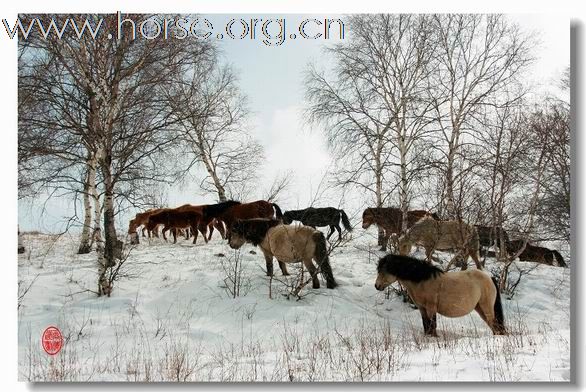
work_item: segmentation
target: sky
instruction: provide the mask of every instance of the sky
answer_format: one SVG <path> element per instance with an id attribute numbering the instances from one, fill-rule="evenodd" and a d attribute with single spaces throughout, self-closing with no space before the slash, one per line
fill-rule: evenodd
<path id="1" fill-rule="evenodd" d="M 339 41 L 335 39 L 302 40 L 289 38 L 303 19 L 314 19 L 337 18 L 344 20 L 344 15 L 288 15 L 285 20 L 286 40 L 281 46 L 267 46 L 262 41 L 260 27 L 256 40 L 245 39 L 239 40 L 223 39 L 218 41 L 225 61 L 231 64 L 239 78 L 241 91 L 245 93 L 251 114 L 248 131 L 261 142 L 265 151 L 266 165 L 262 168 L 263 178 L 260 182 L 268 186 L 274 177 L 291 171 L 293 177 L 290 193 L 279 201 L 284 209 L 304 208 L 312 200 L 324 174 L 335 163 L 331 158 L 321 129 L 312 129 L 306 125 L 303 115 L 304 101 L 304 74 L 311 62 L 323 67 L 328 61 L 323 52 L 323 45 Z M 530 78 L 540 91 L 553 90 L 560 76 L 570 62 L 570 40 L 569 17 L 546 14 L 510 14 L 509 18 L 518 23 L 523 30 L 536 33 L 540 44 L 535 51 L 536 59 L 530 71 Z M 62 199 L 45 203 L 27 200 L 19 202 L 19 223 L 22 230 L 60 231 L 63 226 L 62 218 L 71 215 L 72 200 Z M 202 195 L 197 182 L 169 188 L 168 205 L 211 203 L 216 201 L 212 195 Z M 234 31 L 239 32 L 238 19 L 250 20 L 251 15 L 201 15 L 212 23 L 215 33 L 232 18 L 236 19 Z M 254 15 L 257 19 L 282 18 L 282 15 Z M 274 34 L 279 26 L 273 22 L 269 27 L 269 33 Z M 332 206 L 340 204 L 335 194 L 330 194 Z M 309 24 L 306 31 L 317 33 L 316 25 Z M 118 223 L 122 228 L 125 223 Z"/>

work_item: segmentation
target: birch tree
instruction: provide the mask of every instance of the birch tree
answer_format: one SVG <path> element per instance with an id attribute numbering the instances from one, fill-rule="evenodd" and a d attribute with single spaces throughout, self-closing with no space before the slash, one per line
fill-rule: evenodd
<path id="1" fill-rule="evenodd" d="M 179 135 L 186 143 L 193 160 L 189 166 L 195 166 L 203 169 L 206 174 L 200 184 L 202 190 L 216 194 L 220 203 L 235 196 L 242 187 L 250 187 L 255 181 L 255 174 L 263 158 L 262 146 L 246 131 L 248 111 L 245 102 L 245 98 L 240 91 L 234 73 L 230 67 L 218 65 L 218 58 L 213 57 L 181 76 L 175 81 L 168 97 L 172 108 L 172 117 L 177 123 Z"/>
<path id="2" fill-rule="evenodd" d="M 101 176 L 103 191 L 102 221 L 104 232 L 103 248 L 99 245 L 98 260 L 98 294 L 110 296 L 113 286 L 112 272 L 117 260 L 121 259 L 122 244 L 117 236 L 115 220 L 120 199 L 129 193 L 122 191 L 126 184 L 137 184 L 143 181 L 164 180 L 168 175 L 156 156 L 169 151 L 175 140 L 174 135 L 170 130 L 172 124 L 164 91 L 177 73 L 184 72 L 198 62 L 211 49 L 207 43 L 195 40 L 155 39 L 135 39 L 128 24 L 122 26 L 123 32 L 121 37 L 108 37 L 107 32 L 118 28 L 116 15 L 95 15 L 86 17 L 97 24 L 100 19 L 103 29 L 95 38 L 88 34 L 79 37 L 70 31 L 58 39 L 54 37 L 29 36 L 28 41 L 31 48 L 42 58 L 48 58 L 63 75 L 64 80 L 86 96 L 87 115 L 79 129 L 82 137 L 95 155 L 96 168 Z M 58 20 L 65 17 L 38 15 L 48 23 L 48 17 Z M 86 162 L 86 154 L 81 154 L 79 161 Z M 146 17 L 135 16 L 137 24 Z M 73 145 L 81 151 L 81 142 Z M 55 88 L 64 88 L 64 83 L 58 84 Z"/>
<path id="3" fill-rule="evenodd" d="M 339 160 L 338 185 L 353 185 L 373 196 L 377 208 L 389 204 L 393 191 L 398 190 L 398 200 L 405 224 L 411 196 L 411 186 L 416 176 L 422 169 L 414 151 L 416 146 L 427 134 L 431 104 L 426 100 L 431 60 L 434 54 L 431 25 L 428 15 L 360 15 L 350 17 L 351 36 L 349 41 L 327 48 L 325 53 L 334 60 L 333 77 L 328 78 L 325 73 L 311 69 L 306 82 L 309 120 L 324 125 L 329 143 Z"/>
<path id="4" fill-rule="evenodd" d="M 472 170 L 463 160 L 462 148 L 471 141 L 478 130 L 474 118 L 482 106 L 488 104 L 508 86 L 517 82 L 532 60 L 530 53 L 533 46 L 532 38 L 522 33 L 518 26 L 510 22 L 502 15 L 470 15 L 446 14 L 434 16 L 433 21 L 437 37 L 436 57 L 434 77 L 429 80 L 430 97 L 434 106 L 436 126 L 439 131 L 437 144 L 441 168 L 440 175 L 444 177 L 444 207 L 447 217 L 452 218 L 462 217 L 456 202 L 461 196 L 456 194 L 456 188 L 466 189 L 457 183 L 465 181 L 464 176 Z"/>

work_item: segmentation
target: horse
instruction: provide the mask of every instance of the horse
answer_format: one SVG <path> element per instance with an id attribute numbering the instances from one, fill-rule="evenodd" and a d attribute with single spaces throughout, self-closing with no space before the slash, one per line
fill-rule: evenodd
<path id="1" fill-rule="evenodd" d="M 402 227 L 403 217 L 401 209 L 397 208 L 385 208 L 380 207 L 376 208 L 366 208 L 363 213 L 362 218 L 362 225 L 363 229 L 368 229 L 373 223 L 383 230 L 383 242 L 381 248 L 382 251 L 386 251 L 387 244 L 392 233 L 393 234 L 399 234 L 403 229 Z M 424 216 L 428 215 L 432 216 L 434 220 L 441 220 L 437 214 L 428 212 L 423 210 L 413 210 L 407 212 L 407 228 L 411 227 L 411 226 Z"/>
<path id="2" fill-rule="evenodd" d="M 178 211 L 193 211 L 201 215 L 201 217 L 198 225 L 198 229 L 204 238 L 206 244 L 211 238 L 215 227 L 220 233 L 223 240 L 225 238 L 225 233 L 224 224 L 218 219 L 210 217 L 204 217 L 203 210 L 207 205 L 194 205 L 186 204 L 177 208 Z M 209 230 L 209 236 L 207 233 Z"/>
<path id="3" fill-rule="evenodd" d="M 504 240 L 505 244 L 509 242 L 508 234 L 501 226 L 495 227 L 491 226 L 475 225 L 479 238 L 479 245 L 482 249 L 482 247 L 489 248 L 494 245 L 501 249 L 501 235 Z"/>
<path id="4" fill-rule="evenodd" d="M 129 221 L 129 225 L 128 232 L 131 236 L 131 243 L 136 244 L 138 243 L 138 235 L 136 231 L 138 227 L 143 226 L 142 232 L 142 236 L 145 237 L 145 233 L 147 221 L 150 216 L 163 210 L 162 208 L 154 208 L 141 213 L 137 213 L 134 218 Z M 156 227 L 153 227 L 151 231 L 147 231 L 150 238 L 151 233 L 158 237 L 158 230 L 156 230 Z"/>
<path id="5" fill-rule="evenodd" d="M 319 227 L 329 226 L 329 232 L 326 238 L 328 241 L 337 229 L 338 232 L 340 241 L 342 237 L 341 229 L 339 224 L 341 219 L 345 229 L 350 232 L 353 230 L 347 215 L 343 210 L 332 207 L 318 208 L 310 207 L 302 210 L 290 210 L 283 213 L 282 219 L 284 224 L 291 224 L 293 220 L 299 221 L 304 225 L 309 226 L 314 228 Z"/>
<path id="6" fill-rule="evenodd" d="M 530 261 L 555 266 L 554 262 L 561 267 L 567 267 L 567 264 L 561 254 L 555 250 L 533 245 L 527 243 L 524 250 L 519 255 L 519 259 L 522 261 Z M 518 239 L 506 243 L 508 254 L 516 254 L 522 247 L 525 240 Z"/>
<path id="7" fill-rule="evenodd" d="M 469 270 L 453 272 L 445 272 L 425 261 L 406 256 L 389 254 L 379 260 L 377 268 L 378 275 L 375 284 L 377 290 L 382 291 L 388 286 L 397 281 L 406 288 L 407 292 L 420 311 L 425 334 L 437 337 L 436 326 L 436 317 L 437 313 L 447 317 L 462 317 L 475 310 L 491 329 L 494 335 L 505 335 L 506 331 L 500 294 L 496 280 L 483 271 L 475 270 Z"/>
<path id="8" fill-rule="evenodd" d="M 320 288 L 320 283 L 316 272 L 321 272 L 326 281 L 327 288 L 332 289 L 337 286 L 330 264 L 325 237 L 322 232 L 307 226 L 291 226 L 282 224 L 281 220 L 271 219 L 250 219 L 248 220 L 237 220 L 233 222 L 230 228 L 229 246 L 233 249 L 239 249 L 243 244 L 248 243 L 259 246 L 265 257 L 268 277 L 273 275 L 273 257 L 276 257 L 283 275 L 289 275 L 287 270 L 286 263 L 302 262 L 311 275 L 314 290 Z M 317 267 L 313 264 L 312 259 L 316 261 Z"/>
<path id="9" fill-rule="evenodd" d="M 147 229 L 150 230 L 156 226 L 161 224 L 164 225 L 163 234 L 163 238 L 167 240 L 165 233 L 167 230 L 174 229 L 172 232 L 174 239 L 173 243 L 176 243 L 177 239 L 177 229 L 190 228 L 194 238 L 193 244 L 196 244 L 198 231 L 198 225 L 201 218 L 201 214 L 195 211 L 182 211 L 178 209 L 165 209 L 149 216 L 147 223 Z"/>
<path id="10" fill-rule="evenodd" d="M 444 250 L 459 249 L 459 251 L 447 265 L 446 270 L 448 270 L 457 258 L 463 257 L 463 262 L 462 269 L 466 269 L 468 256 L 473 259 L 478 269 L 482 269 L 479 254 L 479 240 L 478 233 L 475 227 L 459 221 L 438 221 L 429 216 L 424 216 L 406 231 L 399 239 L 399 253 L 402 255 L 408 255 L 413 244 L 422 245 L 425 249 L 427 261 L 430 261 L 434 250 Z"/>
<path id="11" fill-rule="evenodd" d="M 270 219 L 276 216 L 277 219 L 281 219 L 283 214 L 280 208 L 277 204 L 268 202 L 264 200 L 260 200 L 248 203 L 242 203 L 238 201 L 229 200 L 224 202 L 204 206 L 202 212 L 204 220 L 215 218 L 221 220 L 226 226 L 226 233 L 229 239 L 230 230 L 232 223 L 238 220 L 260 218 Z"/>

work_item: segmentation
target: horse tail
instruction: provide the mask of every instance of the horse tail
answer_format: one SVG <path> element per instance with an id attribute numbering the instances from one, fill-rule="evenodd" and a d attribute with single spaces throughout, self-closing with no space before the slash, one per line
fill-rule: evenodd
<path id="1" fill-rule="evenodd" d="M 499 332 L 504 333 L 506 332 L 504 321 L 504 315 L 502 305 L 500 292 L 499 285 L 495 277 L 491 277 L 496 290 L 496 296 L 494 305 L 495 323 L 495 327 Z"/>
<path id="2" fill-rule="evenodd" d="M 567 267 L 567 264 L 561 254 L 556 250 L 552 250 L 552 252 L 554 256 L 557 260 L 559 266 L 562 267 Z"/>
<path id="3" fill-rule="evenodd" d="M 343 225 L 346 230 L 350 232 L 352 231 L 352 227 L 351 225 L 348 217 L 344 210 L 340 209 L 339 211 L 341 215 Z"/>
<path id="4" fill-rule="evenodd" d="M 282 219 L 283 215 L 283 214 L 279 206 L 275 203 L 271 203 L 275 210 L 277 220 L 278 219 Z"/>
<path id="5" fill-rule="evenodd" d="M 334 289 L 337 285 L 337 284 L 334 278 L 330 263 L 329 262 L 329 258 L 327 250 L 326 240 L 324 235 L 321 231 L 316 231 L 312 236 L 313 240 L 315 244 L 315 251 L 314 256 L 322 275 L 326 279 L 327 288 Z"/>

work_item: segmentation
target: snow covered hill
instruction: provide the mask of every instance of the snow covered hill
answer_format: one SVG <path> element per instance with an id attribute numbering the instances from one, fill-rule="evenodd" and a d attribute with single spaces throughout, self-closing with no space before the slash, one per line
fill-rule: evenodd
<path id="1" fill-rule="evenodd" d="M 519 268 L 531 271 L 522 278 L 512 299 L 504 298 L 505 321 L 511 335 L 494 337 L 476 312 L 456 320 L 438 316 L 438 338 L 424 337 L 419 313 L 392 290 L 382 293 L 375 290 L 376 262 L 383 253 L 376 250 L 373 233 L 357 230 L 352 240 L 335 249 L 331 256 L 332 269 L 340 287 L 333 290 L 303 287 L 300 299 L 287 295 L 300 267 L 290 267 L 291 277 L 283 277 L 275 262 L 275 278 L 271 282 L 264 272 L 264 259 L 259 250 L 247 244 L 237 253 L 217 236 L 208 244 L 180 240 L 175 246 L 160 239 L 144 240 L 131 251 L 122 279 L 116 282 L 111 298 L 96 297 L 96 254 L 76 255 L 76 237 L 71 234 L 58 237 L 41 234 L 24 235 L 27 252 L 19 256 L 19 379 L 33 381 L 318 381 L 477 381 L 562 381 L 570 379 L 570 270 L 557 267 L 518 262 Z M 55 356 L 48 356 L 40 345 L 41 334 L 50 324 L 59 327 L 65 339 L 63 349 Z M 241 262 L 239 296 L 233 297 L 234 284 L 227 278 L 236 259 Z M 496 268 L 494 260 L 487 259 L 487 271 Z M 451 256 L 447 253 L 438 253 L 444 261 Z"/>

